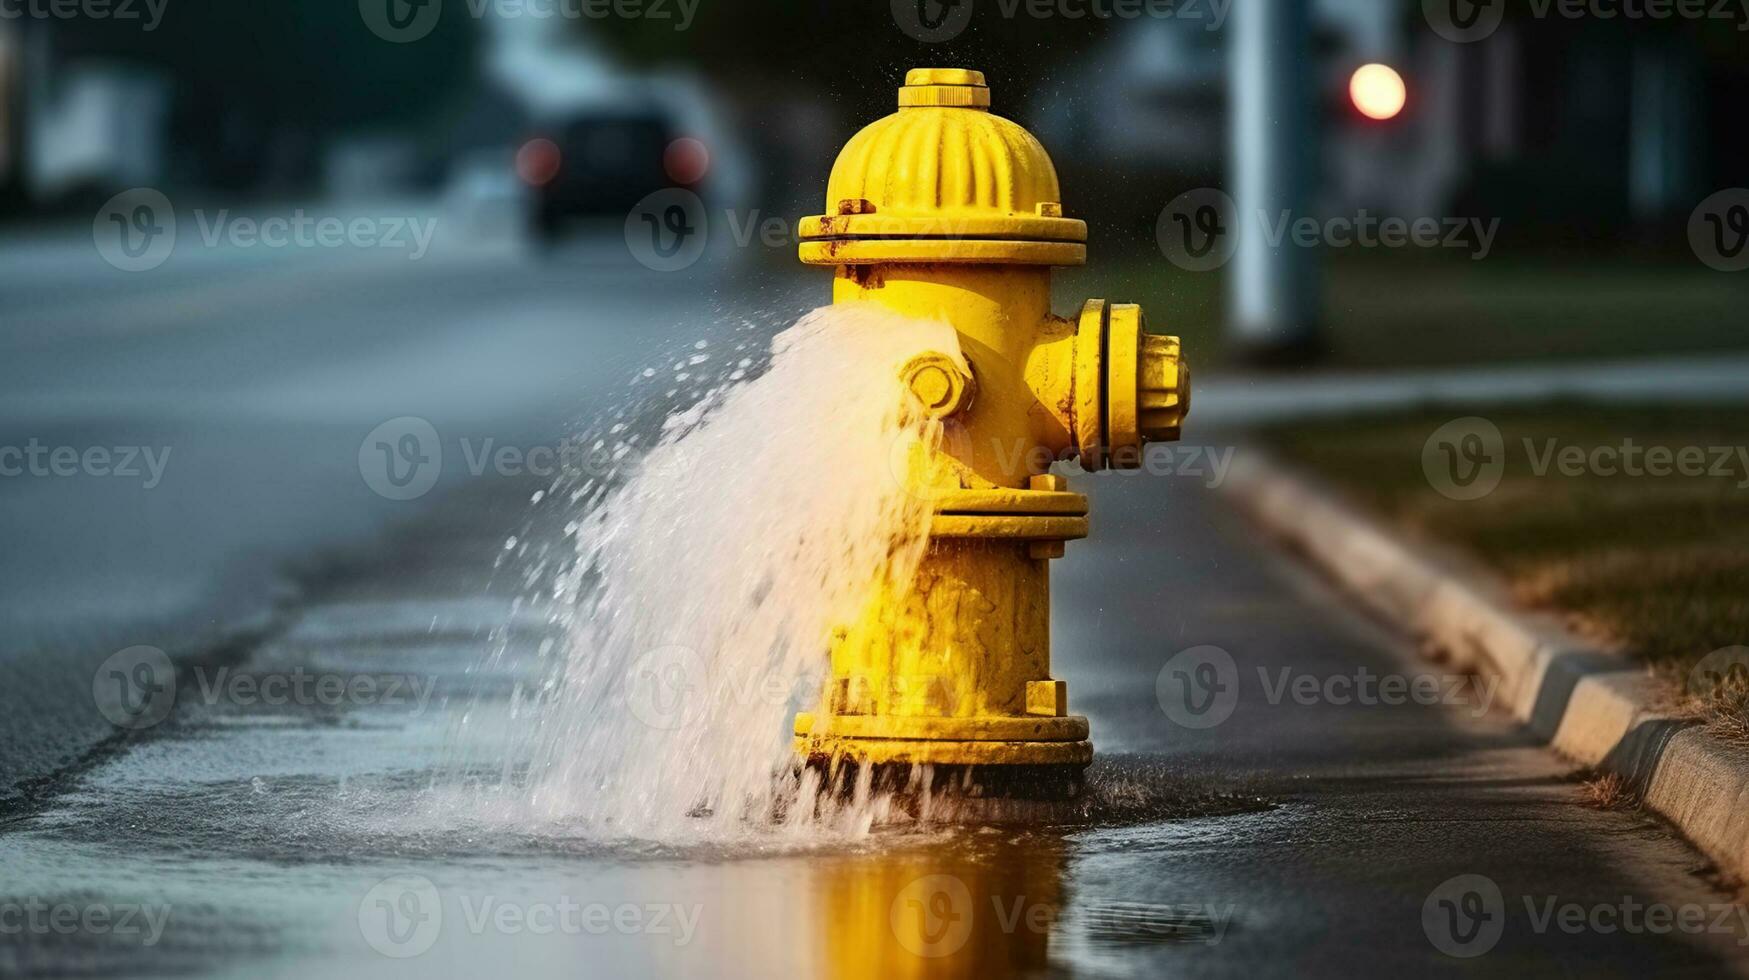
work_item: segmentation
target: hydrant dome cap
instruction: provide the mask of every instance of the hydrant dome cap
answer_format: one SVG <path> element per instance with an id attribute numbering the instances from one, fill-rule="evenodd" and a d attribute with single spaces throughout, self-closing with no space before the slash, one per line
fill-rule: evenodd
<path id="1" fill-rule="evenodd" d="M 828 181 L 825 214 L 802 219 L 800 258 L 809 264 L 842 265 L 908 261 L 949 262 L 1011 262 L 1073 266 L 1085 260 L 1085 222 L 1063 217 L 1058 177 L 1049 156 L 1037 139 L 1022 126 L 985 110 L 990 95 L 981 72 L 964 69 L 924 68 L 910 71 L 900 92 L 900 110 L 862 128 L 840 151 Z"/>

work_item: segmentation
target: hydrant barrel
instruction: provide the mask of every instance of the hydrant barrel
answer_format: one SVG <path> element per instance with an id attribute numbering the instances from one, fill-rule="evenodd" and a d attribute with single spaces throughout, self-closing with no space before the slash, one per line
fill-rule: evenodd
<path id="1" fill-rule="evenodd" d="M 1088 531 L 1087 500 L 1047 470 L 1053 461 L 1077 458 L 1085 470 L 1139 466 L 1145 442 L 1177 438 L 1190 397 L 1178 339 L 1147 333 L 1140 308 L 1090 299 L 1070 318 L 1051 312 L 1050 269 L 1085 262 L 1086 224 L 1065 214 L 1056 172 L 1043 146 L 1020 125 L 994 114 L 982 72 L 928 67 L 909 71 L 894 113 L 865 127 L 843 147 L 828 180 L 825 213 L 801 220 L 799 258 L 808 264 L 834 268 L 834 303 L 872 302 L 912 317 L 946 321 L 956 330 L 964 367 L 939 352 L 922 352 L 900 373 L 926 414 L 950 428 L 927 488 L 935 506 L 930 545 L 913 582 L 882 591 L 858 622 L 845 624 L 832 643 L 832 668 L 818 710 L 796 718 L 797 750 L 812 763 L 829 766 L 934 764 L 989 775 L 1022 774 L 1028 791 L 1074 791 L 1092 754 L 1087 721 L 1068 712 L 1066 685 L 1050 675 L 1049 561 Z"/>

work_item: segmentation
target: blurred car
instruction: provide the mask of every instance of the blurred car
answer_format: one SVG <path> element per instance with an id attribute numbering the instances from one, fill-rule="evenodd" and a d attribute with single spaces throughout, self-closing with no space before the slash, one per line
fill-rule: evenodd
<path id="1" fill-rule="evenodd" d="M 568 224 L 580 219 L 621 219 L 649 194 L 672 186 L 684 186 L 672 178 L 664 159 L 678 134 L 671 115 L 656 108 L 590 108 L 556 118 L 539 127 L 539 134 L 522 145 L 516 156 L 516 173 L 529 188 L 530 228 L 538 239 L 550 241 L 562 236 Z"/>

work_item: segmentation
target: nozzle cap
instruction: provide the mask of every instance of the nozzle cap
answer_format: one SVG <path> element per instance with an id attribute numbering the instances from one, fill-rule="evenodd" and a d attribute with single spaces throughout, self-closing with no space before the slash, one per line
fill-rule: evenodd
<path id="1" fill-rule="evenodd" d="M 1182 358 L 1180 339 L 1174 336 L 1144 334 L 1138 384 L 1139 427 L 1143 443 L 1179 440 L 1184 419 L 1190 408 L 1190 370 Z"/>

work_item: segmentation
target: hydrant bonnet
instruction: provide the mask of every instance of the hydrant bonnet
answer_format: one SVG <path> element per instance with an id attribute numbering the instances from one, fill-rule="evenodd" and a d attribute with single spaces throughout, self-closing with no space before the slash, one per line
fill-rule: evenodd
<path id="1" fill-rule="evenodd" d="M 864 127 L 841 150 L 829 178 L 825 213 L 800 221 L 800 259 L 807 264 L 835 266 L 899 262 L 931 262 L 1078 265 L 1085 261 L 1086 223 L 1064 217 L 1056 169 L 1041 144 L 1020 125 L 989 112 L 990 94 L 981 71 L 927 68 L 911 70 L 899 94 L 899 111 Z"/>

